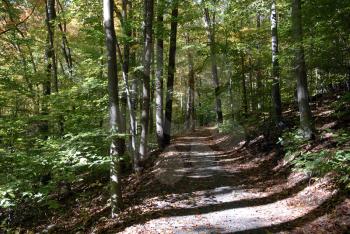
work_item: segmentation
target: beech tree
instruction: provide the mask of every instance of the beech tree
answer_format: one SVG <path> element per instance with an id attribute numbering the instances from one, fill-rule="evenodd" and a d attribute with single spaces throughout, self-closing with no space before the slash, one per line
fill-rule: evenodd
<path id="1" fill-rule="evenodd" d="M 277 126 L 281 126 L 282 116 L 281 98 L 280 91 L 279 63 L 278 56 L 279 51 L 278 44 L 278 23 L 276 7 L 276 1 L 274 0 L 272 1 L 271 12 L 271 27 L 272 41 L 271 45 L 272 49 L 272 95 L 273 117 Z"/>
<path id="2" fill-rule="evenodd" d="M 152 58 L 153 29 L 153 14 L 154 4 L 153 0 L 144 0 L 144 41 L 143 64 L 143 88 L 142 103 L 141 126 L 141 135 L 139 152 L 140 154 L 140 159 L 143 160 L 145 159 L 147 153 L 149 124 L 150 96 L 150 78 Z"/>
<path id="3" fill-rule="evenodd" d="M 167 85 L 166 100 L 164 126 L 164 141 L 165 145 L 169 145 L 171 138 L 172 111 L 173 97 L 174 87 L 175 67 L 176 47 L 177 41 L 177 37 L 178 15 L 178 0 L 173 0 L 172 4 L 171 21 L 170 35 L 169 56 L 168 68 Z"/>
<path id="4" fill-rule="evenodd" d="M 123 142 L 117 134 L 120 134 L 121 118 L 119 103 L 117 68 L 116 47 L 116 39 L 113 16 L 114 10 L 114 0 L 103 0 L 103 20 L 105 32 L 107 53 L 108 81 L 109 103 L 110 127 L 110 132 L 112 140 L 110 147 L 111 167 L 110 166 L 111 189 L 111 212 L 112 218 L 117 217 L 118 212 L 121 210 L 123 202 L 122 201 L 122 196 L 120 180 L 120 170 L 119 165 L 121 154 L 123 151 Z"/>
<path id="5" fill-rule="evenodd" d="M 163 82 L 164 48 L 163 36 L 164 26 L 163 17 L 165 6 L 165 0 L 158 0 L 157 7 L 157 13 L 156 36 L 157 37 L 156 44 L 156 79 L 155 83 L 156 115 L 156 130 L 158 146 L 162 149 L 164 148 L 164 128 L 163 130 L 164 125 L 163 98 Z"/>
<path id="6" fill-rule="evenodd" d="M 223 121 L 222 107 L 221 100 L 219 96 L 220 89 L 220 85 L 219 81 L 217 64 L 216 51 L 215 30 L 216 30 L 215 25 L 216 27 L 215 17 L 215 13 L 214 11 L 211 18 L 210 13 L 208 6 L 205 6 L 204 11 L 204 15 L 206 27 L 208 38 L 208 42 L 210 49 L 210 57 L 211 65 L 212 79 L 214 86 L 215 97 L 216 105 L 216 110 L 217 120 L 218 124 L 222 123 Z M 214 5 L 215 3 L 217 1 L 214 1 Z"/>
<path id="7" fill-rule="evenodd" d="M 193 131 L 195 130 L 195 79 L 195 75 L 194 66 L 193 55 L 190 47 L 187 52 L 188 62 L 188 84 L 187 99 L 186 118 L 187 124 L 186 126 L 188 130 Z M 186 44 L 189 45 L 191 41 L 188 33 L 186 33 Z"/>
<path id="8" fill-rule="evenodd" d="M 295 50 L 294 64 L 293 71 L 294 69 L 295 76 L 297 83 L 297 97 L 300 116 L 300 125 L 303 136 L 308 139 L 312 138 L 314 134 L 314 128 L 313 119 L 309 103 L 309 95 L 307 81 L 307 77 L 305 60 L 303 42 L 302 20 L 301 5 L 301 0 L 292 0 L 292 18 L 293 36 L 295 45 L 294 52 Z"/>

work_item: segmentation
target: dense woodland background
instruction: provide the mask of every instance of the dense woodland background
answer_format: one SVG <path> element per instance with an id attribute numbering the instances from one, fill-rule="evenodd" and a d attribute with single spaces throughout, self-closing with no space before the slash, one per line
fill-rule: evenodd
<path id="1" fill-rule="evenodd" d="M 339 128 L 328 130 L 342 143 L 349 141 L 350 61 L 350 2 L 343 0 L 208 0 L 204 1 L 150 0 L 139 1 L 117 0 L 73 0 L 1 0 L 0 5 L 0 215 L 0 228 L 19 226 L 27 219 L 22 217 L 39 215 L 43 210 L 54 212 L 62 207 L 56 197 L 69 196 L 76 183 L 93 183 L 97 177 L 107 181 L 111 171 L 112 199 L 112 217 L 121 210 L 123 185 L 119 183 L 121 174 L 141 173 L 152 153 L 169 145 L 171 137 L 208 125 L 217 125 L 218 131 L 231 134 L 244 131 L 246 141 L 262 131 L 280 145 L 289 140 L 290 144 L 285 150 L 290 155 L 297 151 L 298 146 L 308 140 L 312 141 L 321 138 L 314 111 L 327 105 L 331 118 L 342 123 Z M 336 150 L 296 158 L 295 165 L 313 172 L 337 171 L 341 184 L 349 185 L 349 150 L 341 143 Z M 321 103 L 325 96 L 332 98 L 330 103 Z M 290 117 L 292 113 L 300 113 L 300 118 Z M 326 161 L 319 160 L 324 153 L 328 156 Z"/>

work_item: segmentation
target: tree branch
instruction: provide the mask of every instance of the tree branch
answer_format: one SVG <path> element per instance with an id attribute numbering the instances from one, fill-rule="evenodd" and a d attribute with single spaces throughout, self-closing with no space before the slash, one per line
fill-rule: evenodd
<path id="1" fill-rule="evenodd" d="M 19 22 L 15 23 L 14 24 L 13 26 L 9 26 L 9 28 L 5 29 L 6 30 L 0 32 L 0 36 L 1 35 L 9 31 L 17 28 L 17 27 L 25 22 L 31 17 L 35 10 L 36 6 L 37 5 L 35 5 L 30 13 L 26 18 Z"/>

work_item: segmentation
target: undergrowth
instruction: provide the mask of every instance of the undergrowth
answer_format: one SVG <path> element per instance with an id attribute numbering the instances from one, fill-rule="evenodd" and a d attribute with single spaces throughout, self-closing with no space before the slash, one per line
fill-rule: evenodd
<path id="1" fill-rule="evenodd" d="M 59 195 L 60 187 L 82 182 L 90 175 L 99 174 L 94 177 L 103 177 L 100 175 L 108 175 L 109 167 L 108 146 L 108 138 L 106 132 L 97 130 L 78 134 L 68 134 L 61 138 L 50 138 L 46 140 L 37 139 L 30 147 L 5 148 L 0 151 L 0 229 L 19 222 L 30 213 L 40 216 L 43 210 L 47 213 L 61 208 L 59 201 Z M 33 212 L 33 203 L 38 210 Z"/>
<path id="2" fill-rule="evenodd" d="M 350 138 L 350 134 L 342 129 L 331 133 L 333 145 L 333 147 L 317 149 L 316 147 L 311 147 L 310 142 L 305 142 L 303 138 L 299 133 L 297 129 L 293 131 L 284 133 L 280 139 L 280 143 L 284 146 L 285 152 L 285 160 L 294 165 L 294 169 L 308 173 L 314 176 L 322 176 L 328 173 L 336 173 L 337 181 L 348 189 L 350 189 L 350 150 L 345 147 L 345 143 L 349 142 Z M 326 134 L 330 135 L 330 129 L 323 134 L 323 136 Z"/>

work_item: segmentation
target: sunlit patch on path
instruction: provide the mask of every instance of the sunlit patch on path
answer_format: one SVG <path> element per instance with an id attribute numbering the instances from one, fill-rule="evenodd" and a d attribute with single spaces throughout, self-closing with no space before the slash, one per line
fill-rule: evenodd
<path id="1" fill-rule="evenodd" d="M 337 192 L 325 188 L 328 183 L 326 179 L 311 183 L 305 175 L 296 173 L 291 173 L 288 168 L 276 167 L 277 163 L 276 156 L 273 151 L 261 152 L 258 145 L 260 139 L 247 147 L 240 147 L 238 142 L 232 143 L 228 137 L 215 134 L 211 130 L 205 129 L 192 135 L 177 138 L 167 150 L 163 153 L 148 177 L 149 181 L 138 191 L 140 206 L 146 205 L 148 211 L 139 213 L 133 226 L 126 227 L 121 233 L 217 233 L 250 232 L 280 231 L 289 230 L 304 222 L 308 221 L 315 212 L 319 212 L 323 204 L 336 196 Z"/>

